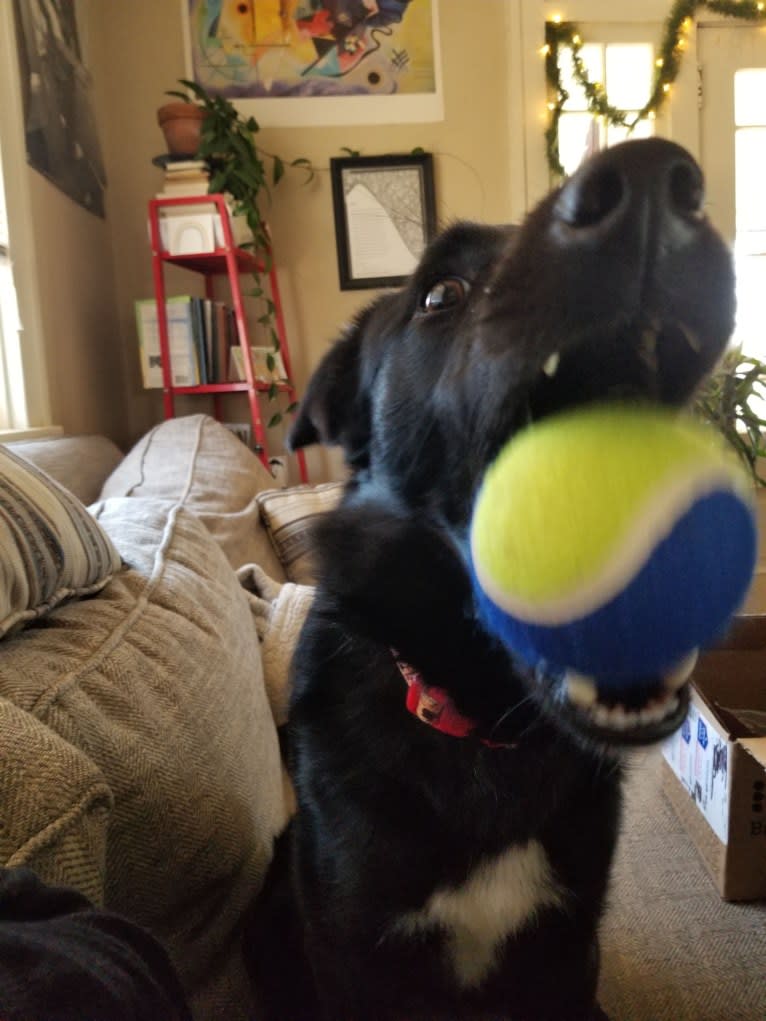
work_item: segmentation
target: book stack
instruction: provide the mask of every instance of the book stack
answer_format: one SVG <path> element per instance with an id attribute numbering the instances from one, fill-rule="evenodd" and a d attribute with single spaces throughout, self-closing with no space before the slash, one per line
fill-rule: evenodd
<path id="1" fill-rule="evenodd" d="M 165 165 L 163 187 L 161 191 L 156 194 L 158 198 L 184 197 L 208 194 L 210 179 L 210 171 L 205 160 L 188 159 L 169 162 Z"/>
<path id="2" fill-rule="evenodd" d="M 193 386 L 245 379 L 233 308 L 223 302 L 191 296 L 178 296 L 167 300 L 167 310 L 172 382 L 174 386 Z M 153 298 L 136 301 L 136 317 L 144 388 L 160 388 L 163 384 L 156 302 Z M 278 373 L 285 374 L 277 353 L 273 351 L 275 371 L 267 374 L 267 350 L 254 348 L 254 365 L 258 382 L 270 382 Z"/>

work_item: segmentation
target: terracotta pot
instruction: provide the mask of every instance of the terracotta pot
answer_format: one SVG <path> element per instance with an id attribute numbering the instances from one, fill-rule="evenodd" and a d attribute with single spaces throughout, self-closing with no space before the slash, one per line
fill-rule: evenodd
<path id="1" fill-rule="evenodd" d="M 164 105 L 158 109 L 157 114 L 158 123 L 164 134 L 168 152 L 173 155 L 186 156 L 195 156 L 200 146 L 201 128 L 202 122 L 206 115 L 205 111 L 195 104 L 176 101 Z"/>

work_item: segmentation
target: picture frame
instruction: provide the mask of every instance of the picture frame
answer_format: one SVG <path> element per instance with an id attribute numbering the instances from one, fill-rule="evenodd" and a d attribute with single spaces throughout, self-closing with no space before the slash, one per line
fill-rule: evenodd
<path id="1" fill-rule="evenodd" d="M 335 126 L 439 122 L 444 120 L 444 105 L 439 13 L 440 0 L 418 0 L 412 3 L 338 2 L 334 0 L 305 0 L 278 4 L 273 0 L 250 0 L 249 4 L 231 5 L 232 12 L 221 12 L 221 0 L 181 0 L 186 77 L 204 86 L 210 92 L 228 97 L 245 117 L 252 115 L 262 127 Z"/>
<path id="2" fill-rule="evenodd" d="M 373 289 L 395 287 L 402 284 L 417 264 L 423 251 L 436 232 L 436 211 L 432 154 L 421 152 L 414 154 L 331 158 L 330 163 L 339 280 L 340 290 Z"/>

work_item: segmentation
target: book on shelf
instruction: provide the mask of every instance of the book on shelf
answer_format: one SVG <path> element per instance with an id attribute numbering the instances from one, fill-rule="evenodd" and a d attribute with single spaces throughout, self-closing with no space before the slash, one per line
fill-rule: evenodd
<path id="1" fill-rule="evenodd" d="M 256 382 L 268 383 L 284 381 L 287 376 L 281 354 L 272 347 L 262 346 L 251 346 L 251 357 L 254 377 Z M 238 343 L 230 348 L 230 358 L 229 377 L 230 381 L 242 381 L 246 379 L 243 348 Z"/>
<path id="2" fill-rule="evenodd" d="M 166 163 L 164 167 L 164 172 L 166 176 L 173 176 L 193 171 L 196 172 L 209 172 L 207 161 L 203 159 L 188 158 L 190 159 L 175 159 Z"/>
<path id="3" fill-rule="evenodd" d="M 167 186 L 160 191 L 156 193 L 156 197 L 160 199 L 198 197 L 202 200 L 208 193 L 208 188 L 207 183 L 180 183 L 176 185 Z M 211 206 L 211 211 L 215 211 L 215 206 Z"/>
<path id="4" fill-rule="evenodd" d="M 156 194 L 160 198 L 177 197 L 191 197 L 208 194 L 210 179 L 210 174 L 207 164 L 203 161 L 190 160 L 171 163 L 165 169 L 164 178 L 162 190 Z"/>
<path id="5" fill-rule="evenodd" d="M 176 386 L 194 386 L 200 384 L 200 375 L 194 331 L 193 299 L 189 296 L 180 296 L 167 299 L 166 308 L 172 384 Z M 156 300 L 151 298 L 136 300 L 135 306 L 143 384 L 146 389 L 163 387 L 162 364 Z"/>
<path id="6" fill-rule="evenodd" d="M 209 371 L 207 358 L 205 324 L 204 319 L 204 299 L 191 297 L 192 329 L 198 368 L 199 381 L 202 385 L 213 381 Z"/>

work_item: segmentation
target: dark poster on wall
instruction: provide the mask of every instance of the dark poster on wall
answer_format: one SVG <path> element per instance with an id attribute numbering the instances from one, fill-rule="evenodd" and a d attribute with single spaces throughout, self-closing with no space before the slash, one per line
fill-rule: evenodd
<path id="1" fill-rule="evenodd" d="M 81 206 L 99 216 L 104 216 L 104 192 L 106 177 L 91 104 L 90 77 L 82 59 L 73 0 L 14 0 L 14 9 L 25 123 L 27 158 L 30 165 Z"/>

